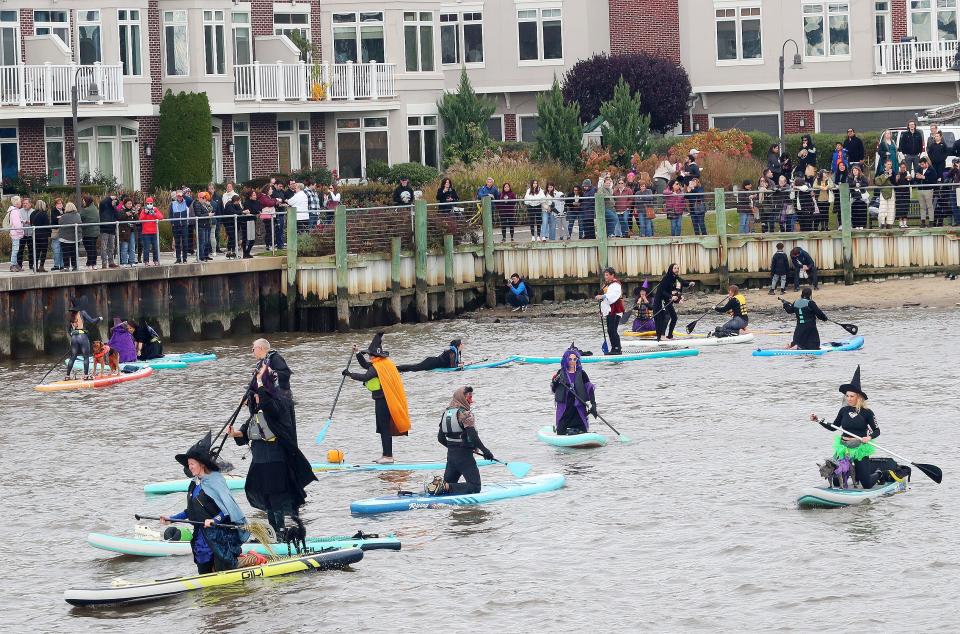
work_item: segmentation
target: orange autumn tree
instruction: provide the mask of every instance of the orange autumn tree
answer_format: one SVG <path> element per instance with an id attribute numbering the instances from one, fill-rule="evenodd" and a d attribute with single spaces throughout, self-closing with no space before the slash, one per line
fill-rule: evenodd
<path id="1" fill-rule="evenodd" d="M 746 133 L 738 129 L 720 130 L 711 128 L 706 131 L 683 138 L 671 148 L 681 157 L 686 156 L 691 149 L 695 148 L 704 153 L 721 154 L 733 157 L 746 157 L 751 155 L 752 145 L 752 138 Z"/>

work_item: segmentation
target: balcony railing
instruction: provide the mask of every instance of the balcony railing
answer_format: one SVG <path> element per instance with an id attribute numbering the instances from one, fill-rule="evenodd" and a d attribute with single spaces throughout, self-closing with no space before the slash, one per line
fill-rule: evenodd
<path id="1" fill-rule="evenodd" d="M 372 100 L 397 97 L 394 76 L 395 64 L 383 63 L 322 63 L 318 64 L 296 63 L 280 63 L 270 64 L 256 62 L 234 67 L 236 101 L 295 101 Z"/>
<path id="2" fill-rule="evenodd" d="M 0 106 L 50 106 L 71 104 L 71 88 L 76 77 L 80 103 L 123 103 L 123 78 L 121 66 L 96 63 L 92 65 L 6 65 L 0 66 Z M 89 96 L 90 86 L 94 82 L 98 89 L 98 95 L 92 98 Z"/>
<path id="3" fill-rule="evenodd" d="M 952 70 L 958 45 L 958 40 L 945 40 L 933 42 L 925 41 L 874 44 L 874 60 L 875 74 L 928 72 L 945 71 Z"/>

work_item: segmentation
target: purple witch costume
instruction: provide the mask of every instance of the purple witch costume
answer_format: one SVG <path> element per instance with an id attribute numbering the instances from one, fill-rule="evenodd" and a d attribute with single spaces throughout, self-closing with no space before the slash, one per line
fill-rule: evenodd
<path id="1" fill-rule="evenodd" d="M 556 406 L 556 419 L 555 430 L 558 435 L 568 435 L 587 432 L 589 428 L 588 412 L 595 411 L 595 388 L 583 368 L 580 360 L 581 356 L 579 349 L 572 347 L 564 352 L 561 363 L 561 368 L 553 377 L 551 387 L 554 394 Z M 568 360 L 572 356 L 576 358 L 576 370 L 572 373 L 567 371 Z M 585 404 L 590 403 L 591 407 L 589 410 Z"/>
<path id="2" fill-rule="evenodd" d="M 121 322 L 119 318 L 114 318 L 114 325 L 111 329 L 108 344 L 112 350 L 118 351 L 119 355 L 119 362 L 124 363 L 133 362 L 137 361 L 137 356 L 136 345 L 132 335 L 127 331 L 125 322 Z"/>

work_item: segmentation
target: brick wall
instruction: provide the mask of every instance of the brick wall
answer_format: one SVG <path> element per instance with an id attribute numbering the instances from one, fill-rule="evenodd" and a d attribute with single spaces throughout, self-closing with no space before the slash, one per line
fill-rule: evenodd
<path id="1" fill-rule="evenodd" d="M 76 183 L 76 164 L 74 158 L 73 125 L 71 117 L 66 117 L 63 119 L 64 135 L 65 169 L 66 175 L 65 183 L 69 185 Z"/>
<path id="2" fill-rule="evenodd" d="M 328 166 L 326 150 L 327 151 L 325 120 L 324 114 L 315 112 L 311 114 L 311 159 L 313 168 L 324 167 Z M 317 147 L 322 142 L 322 148 Z"/>
<path id="3" fill-rule="evenodd" d="M 504 141 L 517 141 L 518 137 L 517 122 L 517 116 L 513 113 L 505 113 L 503 117 L 504 135 Z"/>
<path id="4" fill-rule="evenodd" d="M 793 111 L 785 111 L 784 116 L 784 125 L 785 133 L 789 134 L 802 133 L 813 133 L 815 128 L 815 113 L 811 110 L 795 110 Z M 804 126 L 799 125 L 801 117 L 803 120 Z"/>
<path id="5" fill-rule="evenodd" d="M 25 59 L 25 49 L 24 38 L 30 36 L 34 35 L 33 9 L 21 9 L 19 14 L 21 51 L 21 60 Z"/>
<path id="6" fill-rule="evenodd" d="M 156 143 L 159 127 L 159 117 L 139 117 L 139 132 L 140 186 L 141 191 L 148 191 L 152 189 L 153 185 L 153 178 L 154 156 L 146 157 L 146 148 L 148 144 L 153 147 L 154 153 L 156 149 Z"/>
<path id="7" fill-rule="evenodd" d="M 222 122 L 222 141 L 221 145 L 223 178 L 224 182 L 232 181 L 236 179 L 235 170 L 234 156 L 230 151 L 230 146 L 233 142 L 232 115 L 218 115 Z"/>
<path id="8" fill-rule="evenodd" d="M 694 114 L 693 117 L 694 130 L 690 131 L 694 133 L 706 131 L 709 127 L 709 115 L 705 114 Z"/>
<path id="9" fill-rule="evenodd" d="M 255 178 L 276 172 L 278 168 L 277 132 L 276 121 L 276 115 L 272 113 L 255 113 L 250 115 L 250 131 L 251 177 Z"/>
<path id="10" fill-rule="evenodd" d="M 893 42 L 899 42 L 901 38 L 907 36 L 907 7 L 906 9 L 907 0 L 892 0 L 891 5 L 892 39 Z"/>
<path id="11" fill-rule="evenodd" d="M 611 53 L 648 53 L 680 63 L 679 0 L 609 0 L 609 22 Z"/>
<path id="12" fill-rule="evenodd" d="M 273 35 L 273 2 L 270 0 L 252 0 L 250 4 L 251 6 L 251 24 L 254 37 L 255 36 Z"/>
<path id="13" fill-rule="evenodd" d="M 149 56 L 148 63 L 151 81 L 151 100 L 152 104 L 158 104 L 162 101 L 163 91 L 161 82 L 162 76 L 161 32 L 160 15 L 158 0 L 149 0 L 147 14 L 148 52 Z"/>
<path id="14" fill-rule="evenodd" d="M 318 50 L 322 50 L 322 37 L 320 0 L 310 0 L 311 6 L 310 20 L 311 32 L 311 40 Z"/>
<path id="15" fill-rule="evenodd" d="M 44 130 L 44 119 L 19 119 L 18 126 L 19 171 L 28 175 L 46 175 L 46 164 Z"/>

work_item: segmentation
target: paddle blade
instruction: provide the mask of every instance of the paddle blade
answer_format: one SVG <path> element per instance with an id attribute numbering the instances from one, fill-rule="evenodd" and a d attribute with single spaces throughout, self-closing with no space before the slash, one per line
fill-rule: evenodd
<path id="1" fill-rule="evenodd" d="M 693 332 L 699 320 L 695 320 L 687 324 L 686 329 L 687 334 L 689 334 Z"/>
<path id="2" fill-rule="evenodd" d="M 845 324 L 841 323 L 840 326 L 852 335 L 857 335 L 858 331 L 858 326 L 853 324 Z"/>
<path id="3" fill-rule="evenodd" d="M 618 436 L 619 441 L 622 443 L 629 443 L 633 440 L 629 437 L 622 434 Z"/>
<path id="4" fill-rule="evenodd" d="M 609 348 L 608 344 L 605 340 L 601 347 L 602 350 L 605 355 L 609 353 Z"/>
<path id="5" fill-rule="evenodd" d="M 518 478 L 524 478 L 529 473 L 532 468 L 530 464 L 521 462 L 510 462 L 504 464 L 513 475 Z"/>
<path id="6" fill-rule="evenodd" d="M 332 418 L 326 421 L 316 436 L 315 439 L 316 444 L 321 444 L 324 440 L 328 430 L 332 422 Z"/>
<path id="7" fill-rule="evenodd" d="M 931 479 L 938 484 L 942 484 L 942 470 L 937 466 L 929 464 L 915 463 L 910 463 L 916 467 Z"/>

